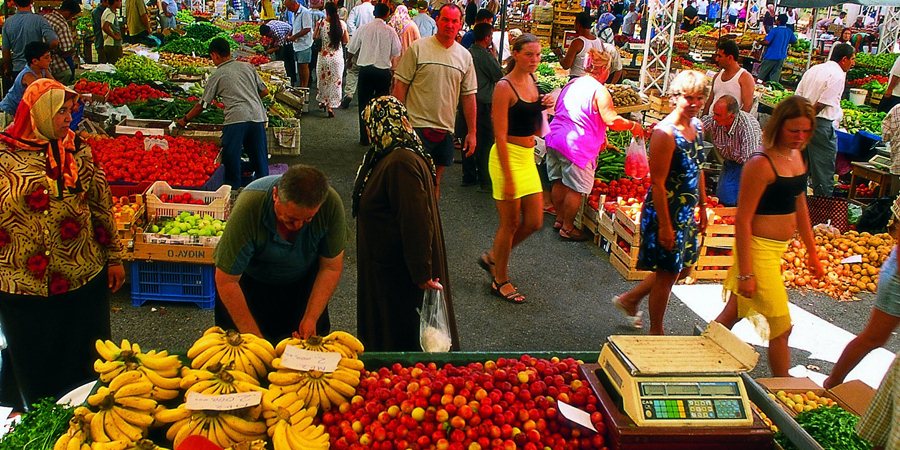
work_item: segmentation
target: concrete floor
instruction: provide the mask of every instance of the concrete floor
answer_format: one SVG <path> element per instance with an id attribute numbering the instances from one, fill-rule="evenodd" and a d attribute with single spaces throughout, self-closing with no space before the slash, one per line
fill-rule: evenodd
<path id="1" fill-rule="evenodd" d="M 609 301 L 612 295 L 629 289 L 634 283 L 623 281 L 600 250 L 593 244 L 562 242 L 552 228 L 552 220 L 547 216 L 545 226 L 513 252 L 510 277 L 527 297 L 526 305 L 513 305 L 490 295 L 488 276 L 476 265 L 476 259 L 491 243 L 497 222 L 495 209 L 490 194 L 478 192 L 476 187 L 461 187 L 461 166 L 457 164 L 447 170 L 443 181 L 441 207 L 456 311 L 463 351 L 597 351 L 608 335 L 631 333 Z M 337 110 L 337 118 L 329 119 L 317 110 L 302 118 L 302 156 L 272 158 L 272 163 L 301 163 L 313 165 L 323 170 L 343 198 L 349 219 L 350 193 L 357 167 L 366 149 L 358 144 L 356 104 L 348 110 Z M 147 348 L 164 348 L 183 352 L 213 321 L 212 312 L 200 310 L 195 306 L 170 303 L 151 303 L 132 308 L 127 286 L 114 298 L 113 335 L 114 339 L 129 338 Z M 853 333 L 858 333 L 867 321 L 875 296 L 865 295 L 861 302 L 841 303 L 819 294 L 791 291 L 791 302 Z M 347 244 L 344 275 L 330 305 L 333 328 L 355 332 L 356 270 L 355 237 Z M 665 320 L 666 331 L 671 334 L 690 334 L 695 326 L 704 322 L 673 296 Z M 832 367 L 830 363 L 807 358 L 808 354 L 794 350 L 792 364 L 817 365 L 827 372 Z M 769 375 L 764 348 L 757 348 L 763 354 L 754 376 Z M 900 341 L 895 334 L 886 347 L 893 352 L 900 350 Z M 355 236 L 355 223 L 350 220 L 351 236 Z"/>

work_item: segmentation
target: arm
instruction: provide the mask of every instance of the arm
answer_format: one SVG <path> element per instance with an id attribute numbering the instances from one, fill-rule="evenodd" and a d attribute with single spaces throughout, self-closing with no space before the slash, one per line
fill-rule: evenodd
<path id="1" fill-rule="evenodd" d="M 886 92 L 887 94 L 891 95 L 896 87 L 900 79 L 897 75 L 891 74 Z M 4 51 L 4 58 L 6 58 L 5 49 Z"/>
<path id="2" fill-rule="evenodd" d="M 186 126 L 186 124 L 202 113 L 203 109 L 203 101 L 197 103 L 180 119 L 176 120 L 176 124 L 182 128 Z"/>
<path id="3" fill-rule="evenodd" d="M 735 243 L 738 255 L 738 264 L 740 268 L 739 276 L 745 276 L 752 275 L 752 255 L 750 250 L 752 235 L 752 223 L 760 199 L 767 185 L 773 182 L 775 178 L 775 174 L 767 160 L 763 157 L 757 157 L 749 160 L 745 163 L 741 177 L 740 188 L 738 195 L 737 211 L 735 221 Z M 752 297 L 756 290 L 756 280 L 752 276 L 748 279 L 739 281 L 738 294 L 744 297 Z"/>
<path id="4" fill-rule="evenodd" d="M 149 15 L 146 11 L 140 16 L 141 22 L 149 34 L 152 30 L 150 22 Z"/>
<path id="5" fill-rule="evenodd" d="M 739 82 L 741 89 L 741 103 L 742 105 L 741 110 L 749 113 L 753 105 L 753 101 L 755 89 L 755 82 L 752 75 L 748 72 L 745 71 L 740 78 Z M 710 95 L 706 102 L 710 101 L 711 96 Z"/>
<path id="6" fill-rule="evenodd" d="M 605 87 L 597 90 L 594 97 L 594 106 L 609 129 L 616 131 L 623 131 L 627 130 L 632 131 L 633 135 L 637 137 L 644 137 L 644 133 L 640 123 L 623 118 L 619 114 L 615 112 L 611 97 L 607 89 Z"/>
<path id="7" fill-rule="evenodd" d="M 39 77 L 31 73 L 28 73 L 23 76 L 22 80 L 22 84 L 27 87 L 28 86 L 35 81 L 39 79 Z"/>
<path id="8" fill-rule="evenodd" d="M 89 149 L 85 149 L 94 169 L 93 175 L 90 181 L 91 185 L 87 193 L 87 201 L 91 216 L 91 223 L 95 230 L 94 235 L 99 235 L 98 231 L 103 230 L 105 235 L 109 237 L 109 242 L 105 242 L 108 270 L 108 288 L 113 292 L 118 291 L 124 283 L 125 273 L 121 258 L 123 246 L 117 234 L 115 219 L 112 213 L 113 209 L 110 189 L 105 174 L 100 166 L 94 163 Z"/>
<path id="9" fill-rule="evenodd" d="M 320 22 L 316 24 L 314 32 L 314 39 L 320 39 L 321 37 L 321 31 L 322 27 L 321 22 Z"/>
<path id="10" fill-rule="evenodd" d="M 350 10 L 347 21 L 347 25 L 349 34 L 355 34 L 357 28 L 356 24 L 358 16 L 358 9 L 355 7 Z"/>
<path id="11" fill-rule="evenodd" d="M 467 125 L 467 133 L 464 144 L 464 152 L 467 157 L 471 157 L 474 153 L 476 145 L 476 112 L 477 108 L 475 94 L 462 95 L 463 114 Z"/>
<path id="12" fill-rule="evenodd" d="M 313 285 L 304 314 L 298 326 L 298 330 L 300 337 L 304 339 L 316 334 L 316 324 L 325 309 L 339 282 L 343 269 L 343 260 L 344 252 L 342 252 L 335 257 L 331 258 L 319 257 L 319 269 L 315 279 Z"/>
<path id="13" fill-rule="evenodd" d="M 12 71 L 12 67 L 11 63 L 12 57 L 11 52 L 8 47 L 4 46 L 2 49 L 2 67 L 4 75 L 10 75 Z"/>
<path id="14" fill-rule="evenodd" d="M 342 43 L 345 45 L 347 45 L 349 41 L 349 35 L 347 30 L 345 26 L 343 29 L 342 39 Z"/>
<path id="15" fill-rule="evenodd" d="M 807 250 L 807 265 L 818 279 L 826 275 L 820 261 L 815 244 L 815 240 L 809 215 L 805 192 L 797 197 L 796 202 L 796 216 L 798 232 Z"/>
<path id="16" fill-rule="evenodd" d="M 492 100 L 492 123 L 493 125 L 497 156 L 503 174 L 504 184 L 502 191 L 504 200 L 511 200 L 514 196 L 515 188 L 509 162 L 509 155 L 507 147 L 508 117 L 508 110 L 515 99 L 508 82 L 504 82 L 496 84 Z"/>
<path id="17" fill-rule="evenodd" d="M 668 130 L 656 128 L 650 140 L 649 155 L 650 174 L 652 185 L 652 199 L 657 210 L 658 224 L 658 240 L 660 245 L 667 250 L 674 248 L 675 239 L 674 230 L 668 204 L 668 193 L 666 187 L 666 180 L 668 179 L 672 156 L 675 148 L 675 140 Z"/>
<path id="18" fill-rule="evenodd" d="M 701 117 L 709 114 L 712 103 L 713 95 L 708 95 L 702 111 L 700 115 Z M 710 93 L 715 92 L 715 78 L 713 78 L 712 83 L 710 87 Z"/>
<path id="19" fill-rule="evenodd" d="M 559 61 L 562 68 L 567 70 L 571 68 L 574 62 L 576 56 L 584 47 L 584 43 L 582 39 L 575 39 L 570 45 L 566 52 L 565 56 Z"/>
<path id="20" fill-rule="evenodd" d="M 393 83 L 392 96 L 396 97 L 401 103 L 405 103 L 407 92 L 408 94 L 409 85 L 404 82 L 399 80 L 395 78 Z"/>
<path id="21" fill-rule="evenodd" d="M 115 40 L 121 40 L 121 34 L 119 33 L 113 32 L 110 22 L 104 22 L 102 28 L 104 32 L 105 33 L 109 36 Z"/>
<path id="22" fill-rule="evenodd" d="M 217 291 L 229 315 L 240 333 L 251 333 L 258 336 L 262 336 L 261 330 L 252 315 L 246 302 L 246 299 L 239 284 L 240 275 L 231 275 L 216 267 L 215 278 Z"/>

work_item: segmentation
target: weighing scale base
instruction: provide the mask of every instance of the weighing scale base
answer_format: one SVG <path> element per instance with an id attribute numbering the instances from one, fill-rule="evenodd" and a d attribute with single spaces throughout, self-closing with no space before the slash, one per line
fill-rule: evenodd
<path id="1" fill-rule="evenodd" d="M 740 450 L 766 450 L 773 449 L 773 433 L 754 412 L 754 424 L 750 427 L 638 427 L 622 410 L 615 397 L 617 393 L 610 387 L 608 391 L 604 384 L 605 375 L 598 364 L 584 364 L 579 368 L 582 374 L 598 397 L 599 410 L 603 414 L 608 434 L 607 447 L 611 450 L 711 450 L 715 449 Z"/>

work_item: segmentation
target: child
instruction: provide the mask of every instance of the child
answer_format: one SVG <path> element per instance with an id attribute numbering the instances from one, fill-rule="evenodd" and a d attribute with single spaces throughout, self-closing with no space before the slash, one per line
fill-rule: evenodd
<path id="1" fill-rule="evenodd" d="M 28 63 L 18 75 L 6 96 L 0 102 L 0 110 L 12 116 L 14 116 L 26 88 L 33 82 L 41 78 L 46 78 L 53 79 L 50 70 L 51 58 L 49 45 L 40 41 L 36 41 L 27 44 L 24 51 L 24 55 Z"/>

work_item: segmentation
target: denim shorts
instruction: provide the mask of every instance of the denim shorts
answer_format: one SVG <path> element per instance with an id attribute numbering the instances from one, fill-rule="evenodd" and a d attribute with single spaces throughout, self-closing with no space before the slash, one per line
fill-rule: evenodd
<path id="1" fill-rule="evenodd" d="M 879 280 L 874 307 L 885 313 L 895 317 L 900 317 L 900 277 L 897 273 L 897 250 L 895 246 L 889 257 L 883 264 L 880 270 Z"/>
<path id="2" fill-rule="evenodd" d="M 431 155 L 435 165 L 440 166 L 452 166 L 454 159 L 454 154 L 455 150 L 454 143 L 454 135 L 450 132 L 446 132 L 441 139 L 435 140 L 435 138 L 422 128 L 416 128 L 415 130 L 423 144 L 423 148 L 427 154 Z"/>
<path id="3" fill-rule="evenodd" d="M 304 50 L 299 51 L 295 51 L 295 60 L 297 64 L 309 64 L 311 61 L 312 51 L 311 47 Z"/>

